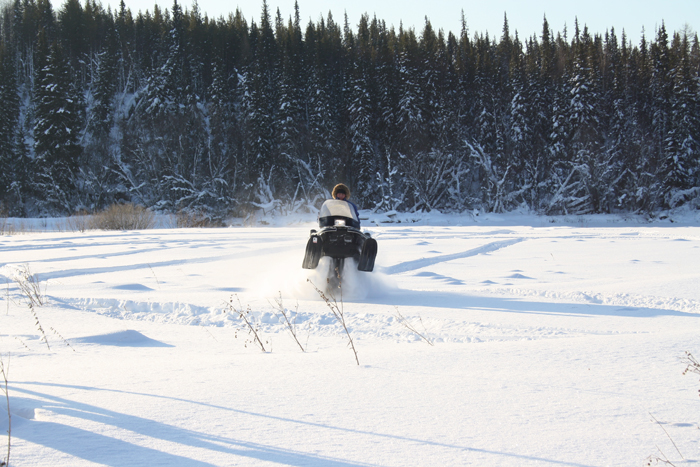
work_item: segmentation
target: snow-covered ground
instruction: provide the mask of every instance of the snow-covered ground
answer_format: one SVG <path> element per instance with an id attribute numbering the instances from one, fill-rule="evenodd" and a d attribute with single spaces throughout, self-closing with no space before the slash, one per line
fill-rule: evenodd
<path id="1" fill-rule="evenodd" d="M 303 250 L 313 218 L 267 219 L 268 226 L 215 229 L 161 229 L 127 232 L 35 232 L 0 237 L 0 272 L 4 291 L 0 305 L 0 354 L 8 373 L 12 466 L 232 466 L 236 465 L 347 466 L 644 466 L 648 461 L 690 466 L 700 461 L 700 382 L 697 375 L 683 375 L 685 350 L 700 356 L 700 220 L 692 215 L 650 223 L 617 217 L 549 218 L 526 216 L 370 216 L 364 223 L 379 242 L 375 273 L 348 272 L 338 299 L 358 353 L 359 365 L 336 318 L 307 280 L 323 288 L 323 271 L 301 270 Z M 31 311 L 13 279 L 24 268 L 35 274 L 49 302 Z M 294 321 L 303 353 L 275 308 L 279 298 Z M 235 310 L 242 310 L 256 328 L 267 351 L 262 352 Z M 435 345 L 400 324 L 398 313 Z M 7 432 L 8 414 L 0 408 L 0 431 Z M 0 438 L 0 458 L 6 457 L 6 438 Z"/>

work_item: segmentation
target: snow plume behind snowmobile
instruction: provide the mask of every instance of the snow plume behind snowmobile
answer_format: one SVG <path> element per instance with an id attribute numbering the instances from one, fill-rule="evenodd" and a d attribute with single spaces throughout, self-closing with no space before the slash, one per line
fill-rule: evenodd
<path id="1" fill-rule="evenodd" d="M 302 267 L 306 269 L 316 269 L 321 258 L 325 256 L 333 258 L 336 272 L 340 275 L 346 258 L 351 258 L 355 260 L 359 271 L 369 272 L 373 271 L 377 250 L 377 242 L 367 233 L 363 233 L 360 229 L 360 222 L 350 204 L 341 200 L 326 200 L 321 208 L 319 215 L 319 230 L 312 229 L 307 244 Z"/>

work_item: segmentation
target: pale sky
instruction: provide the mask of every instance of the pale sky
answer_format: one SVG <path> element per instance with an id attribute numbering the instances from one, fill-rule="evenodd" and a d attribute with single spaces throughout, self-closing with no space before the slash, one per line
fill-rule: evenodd
<path id="1" fill-rule="evenodd" d="M 414 27 L 420 35 L 427 15 L 434 28 L 459 33 L 461 29 L 461 11 L 464 10 L 471 37 L 476 32 L 483 33 L 487 31 L 491 37 L 501 38 L 504 14 L 507 13 L 511 35 L 517 30 L 521 39 L 536 35 L 540 37 L 545 14 L 554 33 L 563 32 L 566 24 L 571 39 L 577 16 L 582 29 L 584 24 L 588 26 L 590 32 L 603 34 L 613 26 L 620 40 L 623 28 L 634 45 L 638 45 L 643 27 L 648 40 L 653 40 L 658 26 L 664 21 L 668 32 L 683 31 L 687 24 L 694 33 L 700 28 L 700 0 L 586 0 L 574 2 L 558 0 L 465 0 L 461 1 L 453 0 L 354 0 L 350 1 L 330 0 L 298 0 L 303 27 L 311 20 L 315 23 L 321 16 L 325 18 L 330 10 L 336 22 L 343 24 L 346 11 L 354 32 L 362 14 L 366 12 L 396 27 L 402 22 L 405 28 Z M 198 0 L 200 10 L 210 17 L 226 16 L 239 7 L 248 22 L 254 20 L 259 24 L 263 0 Z M 146 0 L 124 0 L 135 15 L 140 10 L 152 10 L 155 3 L 162 7 L 171 8 L 173 0 L 158 0 L 151 3 Z M 294 13 L 294 0 L 267 0 L 273 19 L 278 7 L 285 21 Z M 102 0 L 104 6 L 110 5 L 114 8 L 119 5 L 119 0 Z M 192 0 L 178 0 L 183 8 L 191 9 Z"/>

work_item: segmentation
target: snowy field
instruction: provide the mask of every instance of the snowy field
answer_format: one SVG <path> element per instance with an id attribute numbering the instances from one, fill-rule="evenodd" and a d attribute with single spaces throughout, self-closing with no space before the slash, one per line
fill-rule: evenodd
<path id="1" fill-rule="evenodd" d="M 10 466 L 457 466 L 591 466 L 696 465 L 700 460 L 700 382 L 695 374 L 683 375 L 685 350 L 700 357 L 700 222 L 697 215 L 677 223 L 601 217 L 561 219 L 483 215 L 478 218 L 425 217 L 392 224 L 364 221 L 380 245 L 376 270 L 371 274 L 348 271 L 337 297 L 357 351 L 358 365 L 341 325 L 307 280 L 323 288 L 324 272 L 300 269 L 311 221 L 276 221 L 267 226 L 214 229 L 160 229 L 124 232 L 34 232 L 0 237 L 0 277 L 3 288 L 0 304 L 0 353 L 7 371 L 11 425 Z M 36 319 L 13 278 L 26 269 L 35 274 L 47 303 L 33 307 Z M 258 332 L 266 351 L 262 351 L 235 310 L 242 310 Z M 299 345 L 285 325 L 275 299 L 280 299 L 285 313 L 295 321 Z M 7 432 L 8 413 L 0 408 L 0 431 Z M 6 436 L 0 438 L 0 458 L 6 457 Z M 398 313 L 426 339 L 401 324 Z"/>

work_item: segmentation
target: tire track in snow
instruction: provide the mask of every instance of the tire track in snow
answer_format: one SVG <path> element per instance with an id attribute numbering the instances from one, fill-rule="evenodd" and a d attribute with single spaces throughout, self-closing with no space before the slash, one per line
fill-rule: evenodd
<path id="1" fill-rule="evenodd" d="M 522 242 L 525 238 L 514 239 L 492 242 L 482 246 L 459 253 L 440 255 L 429 258 L 423 258 L 396 264 L 396 265 L 386 268 L 384 272 L 389 275 L 401 273 L 410 271 L 433 265 L 439 263 L 474 256 L 491 252 Z"/>
<path id="2" fill-rule="evenodd" d="M 89 276 L 93 275 L 129 271 L 143 270 L 174 266 L 209 263 L 236 259 L 251 258 L 258 258 L 262 255 L 268 254 L 283 253 L 289 251 L 289 246 L 278 247 L 236 252 L 224 255 L 211 256 L 189 257 L 164 261 L 122 265 L 87 268 L 66 269 L 46 272 L 42 272 L 40 275 L 42 281 L 54 280 L 71 277 Z M 13 264 L 5 264 L 2 268 L 10 267 Z"/>
<path id="3" fill-rule="evenodd" d="M 559 303 L 577 303 L 618 307 L 621 315 L 632 313 L 647 315 L 653 310 L 662 310 L 684 314 L 700 315 L 700 301 L 687 298 L 673 297 L 649 296 L 637 294 L 621 293 L 602 293 L 581 291 L 561 292 L 545 290 L 537 290 L 512 287 L 502 288 L 483 288 L 474 290 L 478 293 L 499 296 L 497 297 L 511 296 L 542 299 Z"/>

